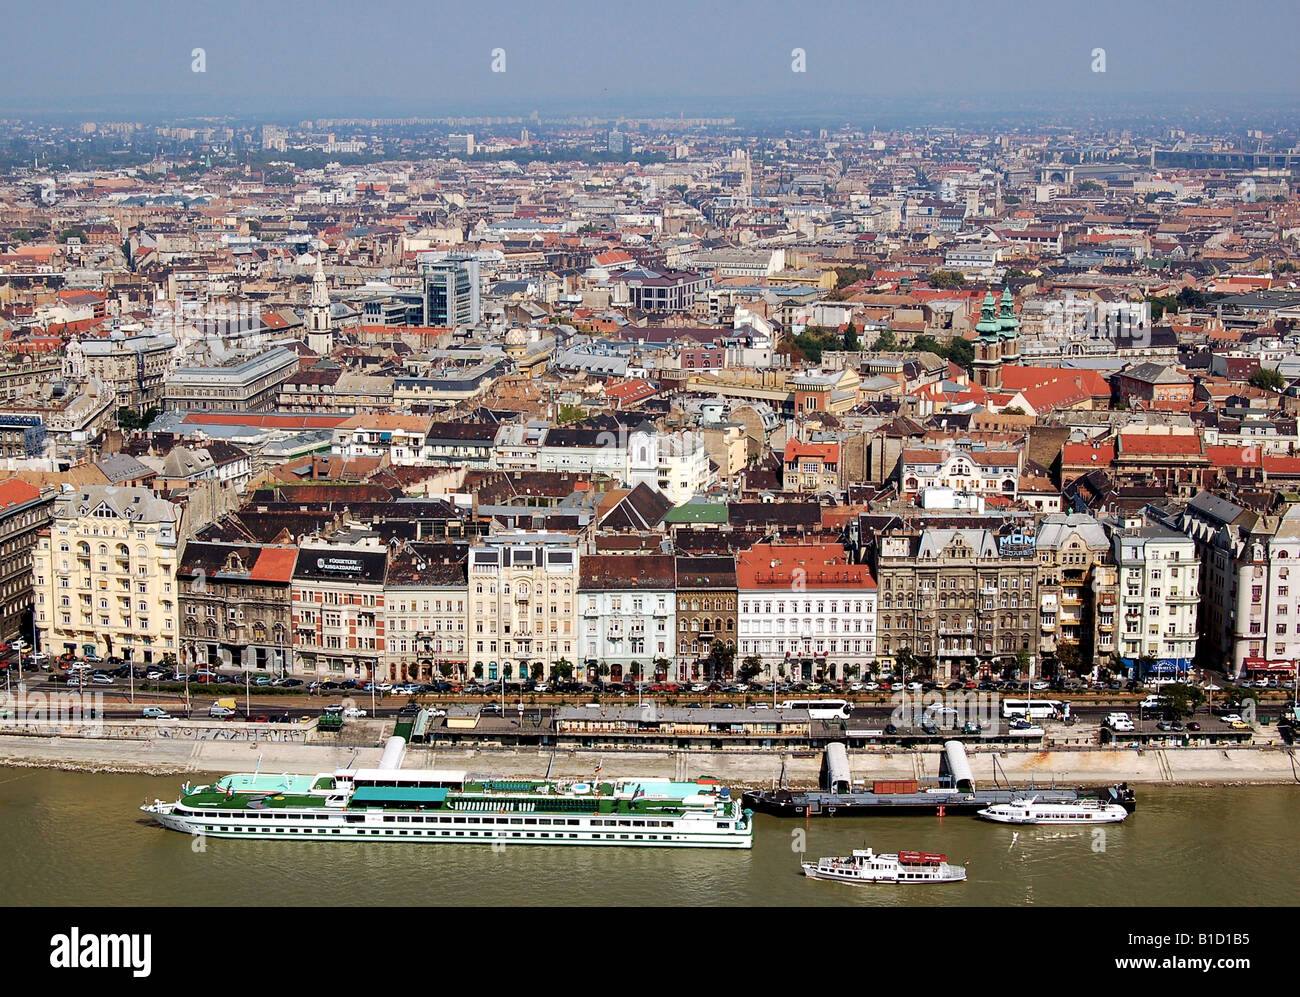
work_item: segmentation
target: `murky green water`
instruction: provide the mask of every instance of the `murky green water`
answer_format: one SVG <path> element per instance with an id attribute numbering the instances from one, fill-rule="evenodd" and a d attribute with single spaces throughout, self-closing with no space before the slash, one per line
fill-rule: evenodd
<path id="1" fill-rule="evenodd" d="M 831 820 L 806 824 L 759 816 L 752 852 L 511 846 L 498 854 L 488 846 L 208 840 L 198 852 L 195 838 L 160 829 L 135 808 L 147 799 L 175 797 L 181 779 L 0 769 L 0 888 L 5 903 L 16 905 L 363 905 L 367 904 L 752 905 L 1293 905 L 1300 901 L 1300 873 L 1291 853 L 1300 809 L 1300 787 L 1138 788 L 1138 812 L 1123 824 L 1100 828 L 1009 828 L 964 817 Z M 942 851 L 969 868 L 965 885 L 857 887 L 805 880 L 798 871 L 800 835 L 810 857 L 848 853 L 853 847 Z"/>

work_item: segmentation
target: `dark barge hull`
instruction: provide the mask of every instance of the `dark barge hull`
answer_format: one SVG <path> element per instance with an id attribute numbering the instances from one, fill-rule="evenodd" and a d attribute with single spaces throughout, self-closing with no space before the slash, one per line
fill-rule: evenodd
<path id="1" fill-rule="evenodd" d="M 1097 790 L 1075 789 L 1023 790 L 981 790 L 970 793 L 950 792 L 903 794 L 850 793 L 836 794 L 818 791 L 753 790 L 743 793 L 743 805 L 754 811 L 780 817 L 814 817 L 924 816 L 969 815 L 994 804 L 1007 803 L 1028 793 L 1041 803 L 1057 803 L 1092 798 L 1120 804 L 1131 814 L 1137 808 L 1133 792 L 1124 786 Z"/>

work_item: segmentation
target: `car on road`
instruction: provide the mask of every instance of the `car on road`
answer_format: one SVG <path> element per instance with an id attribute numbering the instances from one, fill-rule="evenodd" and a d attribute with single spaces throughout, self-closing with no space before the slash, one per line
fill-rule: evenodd
<path id="1" fill-rule="evenodd" d="M 1252 728 L 1250 724 L 1242 720 L 1238 719 L 1238 720 L 1233 721 L 1228 724 L 1231 729 L 1238 730 L 1251 730 Z"/>
<path id="2" fill-rule="evenodd" d="M 898 728 L 895 724 L 891 723 L 886 726 L 885 731 L 886 735 L 898 735 Z"/>
<path id="3" fill-rule="evenodd" d="M 146 719 L 171 719 L 170 714 L 162 708 L 157 706 L 147 706 L 142 709 L 142 717 Z"/>
<path id="4" fill-rule="evenodd" d="M 269 715 L 258 715 L 250 718 L 249 722 L 256 723 L 270 723 L 271 719 Z"/>
<path id="5" fill-rule="evenodd" d="M 211 718 L 227 719 L 235 716 L 237 712 L 235 709 L 217 704 L 213 704 L 209 709 L 208 714 Z"/>
<path id="6" fill-rule="evenodd" d="M 356 707 L 348 707 L 341 712 L 345 719 L 356 719 L 365 717 L 367 714 L 367 710 Z"/>
<path id="7" fill-rule="evenodd" d="M 1235 723 L 1242 723 L 1242 717 L 1238 714 L 1232 712 L 1221 717 L 1222 722 L 1231 725 Z"/>

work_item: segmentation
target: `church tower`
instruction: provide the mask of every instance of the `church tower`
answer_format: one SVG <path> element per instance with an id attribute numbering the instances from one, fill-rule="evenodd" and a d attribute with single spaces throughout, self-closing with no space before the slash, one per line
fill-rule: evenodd
<path id="1" fill-rule="evenodd" d="M 313 281 L 307 320 L 307 347 L 320 356 L 327 356 L 332 352 L 334 341 L 330 300 L 323 265 L 323 254 L 318 254 L 316 268 Z"/>
<path id="2" fill-rule="evenodd" d="M 1004 286 L 998 318 L 1002 343 L 1001 350 L 1001 360 L 1004 365 L 1018 366 L 1020 362 L 1018 335 L 1020 323 L 1014 312 L 1014 301 L 1008 286 Z"/>
<path id="3" fill-rule="evenodd" d="M 977 336 L 974 342 L 974 359 L 972 365 L 972 376 L 974 383 L 986 389 L 996 390 L 1001 388 L 1002 343 L 1000 322 L 996 314 L 997 305 L 991 291 L 987 291 L 982 305 L 981 318 L 976 327 Z"/>

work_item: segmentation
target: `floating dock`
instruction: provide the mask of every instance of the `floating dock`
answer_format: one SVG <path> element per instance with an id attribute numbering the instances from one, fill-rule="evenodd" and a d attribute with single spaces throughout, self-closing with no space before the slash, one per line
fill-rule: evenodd
<path id="1" fill-rule="evenodd" d="M 1133 791 L 1125 784 L 1098 789 L 1017 787 L 977 789 L 963 743 L 951 739 L 944 743 L 938 780 L 900 780 L 874 783 L 872 790 L 854 790 L 846 747 L 837 741 L 827 746 L 823 767 L 823 789 L 804 791 L 779 788 L 746 791 L 743 795 L 744 806 L 755 811 L 783 817 L 941 816 L 973 813 L 992 805 L 1031 795 L 1041 803 L 1061 803 L 1090 798 L 1119 804 L 1132 813 L 1136 807 Z"/>

